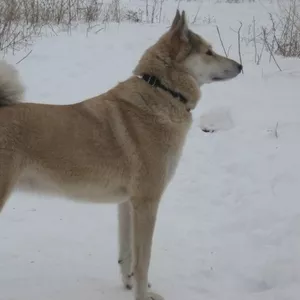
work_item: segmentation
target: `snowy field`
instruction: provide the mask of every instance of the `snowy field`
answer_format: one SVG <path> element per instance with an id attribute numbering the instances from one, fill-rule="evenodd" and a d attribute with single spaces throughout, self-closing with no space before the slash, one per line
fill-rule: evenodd
<path id="1" fill-rule="evenodd" d="M 204 86 L 202 100 L 193 114 L 194 122 L 178 169 L 162 200 L 154 242 L 150 277 L 153 289 L 169 300 L 299 300 L 300 288 L 300 60 L 275 57 L 283 71 L 281 73 L 266 52 L 259 66 L 253 62 L 253 45 L 242 43 L 242 56 L 245 73 L 232 81 Z M 117 264 L 117 220 L 116 207 L 111 205 L 80 204 L 47 197 L 15 192 L 0 217 L 0 300 L 133 300 L 131 293 L 123 290 Z M 17 66 L 27 88 L 26 100 L 36 102 L 64 104 L 76 102 L 103 92 L 129 76 L 143 51 L 152 44 L 166 31 L 178 3 L 173 2 L 164 7 L 164 22 L 160 24 L 108 24 L 98 33 L 91 31 L 87 38 L 85 26 L 74 29 L 71 35 L 63 32 L 56 36 L 40 38 L 32 47 L 33 52 Z M 269 2 L 249 4 L 216 4 L 212 1 L 203 2 L 196 22 L 190 27 L 211 42 L 222 53 L 215 25 L 219 26 L 225 44 L 233 46 L 229 56 L 238 61 L 237 36 L 230 28 L 237 29 L 242 19 L 244 35 L 253 17 L 261 24 L 268 22 L 268 11 L 275 8 Z M 187 10 L 192 21 L 199 6 L 196 2 L 181 2 L 180 7 Z M 30 49 L 5 57 L 11 63 L 19 61 Z M 203 127 L 214 129 L 215 133 L 203 133 Z"/>

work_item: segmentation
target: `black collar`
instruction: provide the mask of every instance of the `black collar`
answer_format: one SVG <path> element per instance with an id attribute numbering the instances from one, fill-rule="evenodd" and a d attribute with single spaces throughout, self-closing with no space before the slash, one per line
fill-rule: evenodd
<path id="1" fill-rule="evenodd" d="M 183 95 L 177 92 L 175 92 L 164 86 L 161 82 L 157 77 L 146 74 L 143 74 L 141 78 L 149 84 L 154 87 L 157 87 L 163 89 L 163 90 L 168 92 L 175 98 L 180 99 L 178 100 L 185 104 L 189 101 L 183 96 Z"/>

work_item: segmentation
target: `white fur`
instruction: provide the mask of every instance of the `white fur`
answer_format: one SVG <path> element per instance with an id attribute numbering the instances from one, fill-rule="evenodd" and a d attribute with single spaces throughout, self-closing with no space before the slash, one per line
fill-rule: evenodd
<path id="1" fill-rule="evenodd" d="M 234 61 L 221 56 L 217 56 L 209 58 L 205 57 L 206 54 L 195 54 L 188 57 L 185 63 L 185 66 L 194 77 L 199 85 L 210 83 L 217 80 L 213 78 L 219 78 L 219 80 L 225 80 L 230 79 L 238 75 L 241 72 L 238 68 L 238 64 Z"/>
<path id="2" fill-rule="evenodd" d="M 118 204 L 127 201 L 129 197 L 125 189 L 119 189 L 117 190 L 110 186 L 105 186 L 101 185 L 98 181 L 92 182 L 87 182 L 62 184 L 60 180 L 56 178 L 50 177 L 41 171 L 37 174 L 36 170 L 28 169 L 23 172 L 18 181 L 17 187 L 25 192 L 39 192 L 48 195 L 54 196 L 65 197 L 72 200 L 80 202 L 82 201 L 86 202 L 86 201 L 94 203 L 113 203 Z"/>

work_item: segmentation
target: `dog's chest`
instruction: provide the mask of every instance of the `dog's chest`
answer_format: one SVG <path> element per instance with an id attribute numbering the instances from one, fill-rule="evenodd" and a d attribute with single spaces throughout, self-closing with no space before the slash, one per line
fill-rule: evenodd
<path id="1" fill-rule="evenodd" d="M 174 137 L 169 144 L 169 148 L 167 152 L 165 163 L 166 163 L 166 179 L 167 183 L 169 183 L 175 174 L 180 158 L 181 158 L 184 145 L 187 133 L 189 126 L 185 126 L 184 130 L 178 130 Z"/>
<path id="2" fill-rule="evenodd" d="M 166 180 L 168 184 L 172 179 L 176 171 L 180 157 L 181 157 L 181 149 L 180 149 L 176 151 L 169 151 L 166 158 Z"/>

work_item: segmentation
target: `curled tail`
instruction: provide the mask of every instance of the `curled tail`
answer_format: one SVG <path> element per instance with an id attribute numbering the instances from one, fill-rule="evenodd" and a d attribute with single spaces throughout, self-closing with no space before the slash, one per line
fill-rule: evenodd
<path id="1" fill-rule="evenodd" d="M 0 61 L 0 107 L 8 106 L 13 105 L 23 100 L 24 92 L 25 91 L 20 79 L 18 72 L 15 67 L 9 64 L 4 61 Z"/>

